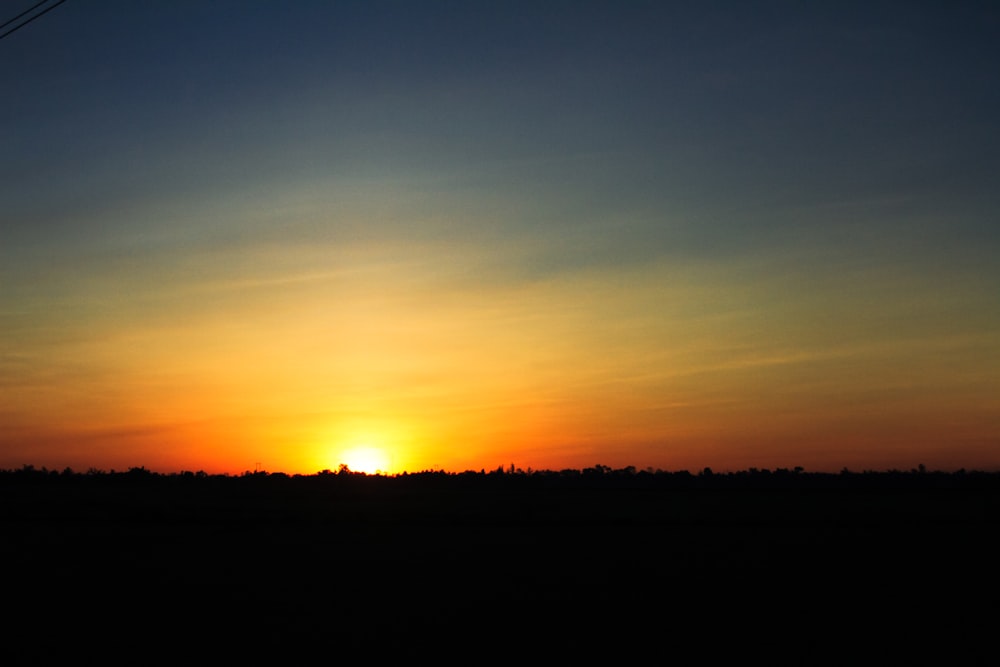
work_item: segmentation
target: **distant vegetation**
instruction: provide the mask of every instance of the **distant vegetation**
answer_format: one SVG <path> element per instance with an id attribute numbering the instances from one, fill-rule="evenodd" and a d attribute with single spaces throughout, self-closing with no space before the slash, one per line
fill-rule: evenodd
<path id="1" fill-rule="evenodd" d="M 896 469 L 852 471 L 845 468 L 838 472 L 810 472 L 801 467 L 769 469 L 752 468 L 733 472 L 715 472 L 709 467 L 693 473 L 687 470 L 671 471 L 630 466 L 615 469 L 601 464 L 581 469 L 539 470 L 516 468 L 513 464 L 489 470 L 454 472 L 431 470 L 393 474 L 369 474 L 351 470 L 344 463 L 335 471 L 325 469 L 309 475 L 262 471 L 246 471 L 237 475 L 187 471 L 158 473 L 139 466 L 122 471 L 91 468 L 84 473 L 68 468 L 59 470 L 27 465 L 14 469 L 0 469 L 0 483 L 20 482 L 125 483 L 145 482 L 158 484 L 210 482 L 217 483 L 285 483 L 300 480 L 305 483 L 341 486 L 380 485 L 409 487 L 422 485 L 467 487 L 471 485 L 569 488 L 574 487 L 679 488 L 744 488 L 767 487 L 792 488 L 852 488 L 872 486 L 965 487 L 1000 483 L 1000 472 L 961 469 L 951 472 L 929 470 L 922 464 L 909 470 Z"/>

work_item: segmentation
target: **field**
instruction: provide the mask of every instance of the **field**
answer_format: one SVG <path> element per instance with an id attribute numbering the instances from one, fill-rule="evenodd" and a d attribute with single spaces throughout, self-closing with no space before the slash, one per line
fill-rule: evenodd
<path id="1" fill-rule="evenodd" d="M 708 652 L 769 647 L 808 663 L 862 646 L 889 659 L 903 650 L 971 651 L 990 643 L 995 625 L 997 529 L 1000 524 L 1000 477 L 994 474 L 914 472 L 819 474 L 786 471 L 701 475 L 616 471 L 600 468 L 558 473 L 425 473 L 396 477 L 337 474 L 158 475 L 139 469 L 113 474 L 60 474 L 32 470 L 8 471 L 0 477 L 0 492 L 7 644 L 38 660 L 69 645 L 99 654 L 111 648 L 222 657 L 276 651 L 287 654 L 318 647 L 426 655 L 471 646 L 487 652 L 604 650 L 631 651 L 682 645 Z"/>

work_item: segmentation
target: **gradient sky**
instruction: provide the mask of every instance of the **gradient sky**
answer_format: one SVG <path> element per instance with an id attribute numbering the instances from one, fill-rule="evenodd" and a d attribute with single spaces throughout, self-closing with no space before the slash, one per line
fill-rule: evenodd
<path id="1" fill-rule="evenodd" d="M 995 3 L 607 2 L 68 2 L 0 42 L 0 467 L 240 471 L 256 469 L 308 473 L 353 461 L 350 449 L 381 450 L 383 470 L 620 467 L 728 470 L 803 466 L 807 469 L 1000 469 L 1000 10 Z M 2 21 L 34 3 L 2 1 Z"/>

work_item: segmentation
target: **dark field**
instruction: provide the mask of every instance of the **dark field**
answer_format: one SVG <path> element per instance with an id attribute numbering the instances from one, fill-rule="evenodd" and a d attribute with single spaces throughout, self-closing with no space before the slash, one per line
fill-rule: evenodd
<path id="1" fill-rule="evenodd" d="M 338 649 L 448 656 L 460 646 L 498 656 L 524 651 L 537 656 L 611 650 L 621 659 L 681 647 L 703 653 L 766 650 L 805 665 L 863 649 L 878 661 L 891 662 L 904 651 L 947 650 L 958 663 L 969 664 L 980 649 L 992 645 L 997 623 L 997 530 L 1000 525 L 1000 474 L 880 473 L 825 475 L 782 471 L 716 475 L 649 474 L 601 469 L 584 474 L 419 474 L 393 478 L 345 474 L 293 477 L 265 473 L 239 476 L 158 475 L 135 469 L 127 473 L 79 475 L 20 470 L 0 474 L 0 509 L 6 645 L 42 663 L 65 647 L 99 656 L 112 649 L 154 655 L 228 656 Z"/>

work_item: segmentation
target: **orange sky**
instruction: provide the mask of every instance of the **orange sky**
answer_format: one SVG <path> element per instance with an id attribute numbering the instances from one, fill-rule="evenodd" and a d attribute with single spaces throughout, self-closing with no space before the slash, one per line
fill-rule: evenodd
<path id="1" fill-rule="evenodd" d="M 726 11 L 681 10 L 670 3 L 573 3 L 573 10 L 507 2 L 473 9 L 412 2 L 380 12 L 378 3 L 200 7 L 197 22 L 183 3 L 113 6 L 68 3 L 0 42 L 0 80 L 5 81 L 0 226 L 0 466 L 64 468 L 314 472 L 342 464 L 383 470 L 620 467 L 723 470 L 804 466 L 808 470 L 1000 468 L 1000 241 L 996 173 L 1000 173 L 996 42 L 976 8 L 857 12 L 799 6 L 775 15 L 736 3 Z"/>
<path id="2" fill-rule="evenodd" d="M 250 277 L 214 266 L 257 266 L 261 257 L 206 257 L 190 278 L 160 291 L 116 285 L 117 266 L 108 267 L 108 280 L 80 286 L 71 273 L 48 272 L 49 288 L 90 306 L 89 317 L 61 317 L 60 327 L 23 324 L 18 339 L 18 386 L 6 388 L 5 443 L 20 446 L 19 458 L 36 465 L 122 468 L 138 464 L 161 470 L 196 469 L 233 473 L 259 466 L 272 471 L 312 472 L 350 461 L 349 450 L 366 445 L 386 452 L 386 471 L 490 468 L 511 463 L 536 469 L 608 465 L 680 469 L 802 466 L 813 469 L 903 466 L 909 460 L 935 467 L 961 467 L 967 459 L 988 464 L 997 448 L 987 427 L 997 410 L 992 394 L 1000 369 L 990 351 L 997 343 L 974 323 L 949 320 L 969 289 L 959 280 L 941 288 L 934 279 L 910 275 L 878 276 L 879 289 L 865 289 L 865 277 L 787 280 L 752 262 L 712 266 L 653 264 L 632 268 L 577 271 L 540 280 L 486 284 L 460 271 L 443 270 L 448 253 L 475 249 L 422 247 L 419 262 L 401 254 L 293 247 L 266 249 L 274 274 Z M 132 268 L 136 284 L 157 285 L 160 268 Z M 908 298 L 917 287 L 924 298 Z"/>

